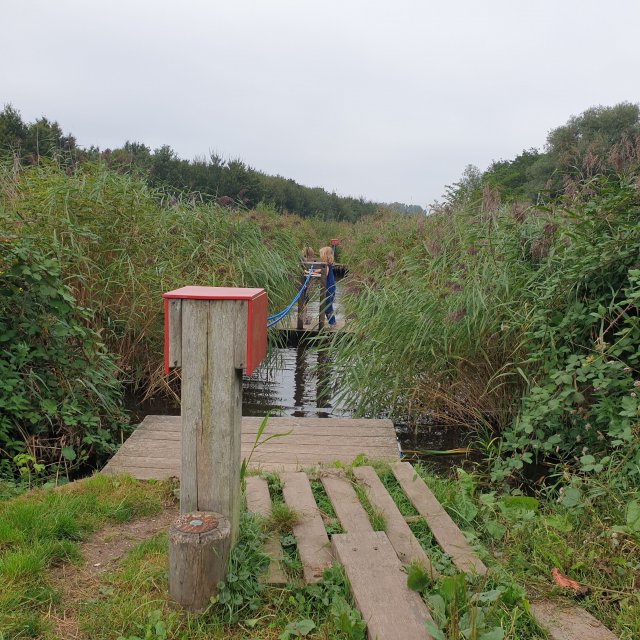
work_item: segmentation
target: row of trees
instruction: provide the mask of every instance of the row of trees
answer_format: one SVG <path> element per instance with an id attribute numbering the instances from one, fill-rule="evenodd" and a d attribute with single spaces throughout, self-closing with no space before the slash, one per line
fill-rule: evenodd
<path id="1" fill-rule="evenodd" d="M 533 148 L 525 150 L 514 159 L 494 161 L 484 173 L 471 164 L 465 169 L 461 180 L 448 187 L 445 198 L 450 205 L 458 205 L 473 201 L 480 201 L 487 191 L 498 193 L 504 202 L 538 203 L 555 200 L 564 193 L 573 190 L 579 181 L 596 174 L 611 174 L 622 170 L 638 161 L 640 157 L 640 105 L 626 102 L 610 107 L 593 107 L 572 118 L 564 125 L 553 129 L 548 135 L 544 151 Z"/>
<path id="2" fill-rule="evenodd" d="M 363 216 L 375 213 L 380 205 L 361 198 L 343 197 L 320 188 L 312 188 L 301 185 L 291 179 L 267 174 L 252 168 L 239 159 L 227 160 L 215 154 L 191 161 L 180 158 L 170 146 L 166 145 L 154 150 L 139 142 L 126 142 L 121 148 L 102 150 L 96 147 L 81 149 L 72 135 L 65 134 L 58 123 L 43 117 L 27 124 L 16 109 L 7 104 L 0 113 L 0 153 L 17 153 L 25 162 L 34 163 L 41 158 L 60 157 L 63 162 L 76 163 L 88 160 L 103 160 L 111 167 L 121 171 L 142 172 L 152 185 L 164 187 L 176 191 L 198 193 L 208 199 L 216 199 L 221 205 L 254 207 L 260 202 L 270 204 L 283 211 L 328 219 L 355 221 Z"/>

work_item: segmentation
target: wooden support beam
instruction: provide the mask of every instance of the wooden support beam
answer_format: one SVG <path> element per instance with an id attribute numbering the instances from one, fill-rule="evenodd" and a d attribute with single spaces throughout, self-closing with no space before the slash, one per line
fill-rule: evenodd
<path id="1" fill-rule="evenodd" d="M 320 512 L 315 501 L 308 478 L 304 472 L 289 472 L 280 474 L 283 485 L 283 494 L 286 504 L 298 514 L 299 520 L 293 528 L 293 532 L 297 542 L 298 550 L 303 567 L 303 571 L 305 582 L 312 583 L 321 581 L 324 569 L 330 567 L 333 561 L 329 541 Z"/>
<path id="2" fill-rule="evenodd" d="M 386 489 L 373 468 L 369 466 L 363 466 L 353 468 L 353 473 L 363 488 L 371 505 L 381 512 L 385 520 L 385 531 L 399 558 L 405 564 L 418 563 L 433 577 L 437 575 L 429 558 L 413 533 L 390 495 Z"/>
<path id="3" fill-rule="evenodd" d="M 237 300 L 202 300 L 182 299 L 182 443 L 180 492 L 181 514 L 195 510 L 220 512 L 230 520 L 232 543 L 237 537 L 240 506 L 240 467 L 242 371 L 237 365 L 245 360 L 239 355 L 246 346 L 246 302 Z"/>
<path id="4" fill-rule="evenodd" d="M 463 534 L 421 478 L 408 462 L 399 462 L 392 466 L 393 473 L 404 491 L 418 512 L 424 517 L 440 547 L 450 556 L 456 567 L 462 571 L 483 575 L 487 574 L 487 568 L 470 546 Z"/>

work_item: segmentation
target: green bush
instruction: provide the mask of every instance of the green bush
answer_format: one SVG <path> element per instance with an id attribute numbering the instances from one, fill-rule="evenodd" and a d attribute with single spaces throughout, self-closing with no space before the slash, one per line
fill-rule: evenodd
<path id="1" fill-rule="evenodd" d="M 70 289 L 62 282 L 58 260 L 38 249 L 26 238 L 0 237 L 0 344 L 2 351 L 0 362 L 0 448 L 4 454 L 14 458 L 16 465 L 27 472 L 44 470 L 42 464 L 66 466 L 76 465 L 114 451 L 117 431 L 122 428 L 121 389 L 116 376 L 116 367 L 96 332 L 89 327 L 91 315 L 78 305 Z"/>

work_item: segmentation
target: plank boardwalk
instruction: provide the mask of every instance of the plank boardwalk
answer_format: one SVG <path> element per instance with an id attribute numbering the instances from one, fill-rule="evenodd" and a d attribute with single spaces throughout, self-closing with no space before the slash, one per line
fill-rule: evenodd
<path id="1" fill-rule="evenodd" d="M 353 473 L 363 488 L 371 505 L 381 513 L 385 520 L 385 531 L 400 560 L 405 564 L 416 562 L 422 565 L 429 574 L 435 577 L 437 573 L 431 564 L 430 560 L 397 507 L 393 499 L 384 486 L 373 468 L 369 466 L 355 467 Z"/>
<path id="2" fill-rule="evenodd" d="M 280 473 L 283 489 L 283 496 L 286 504 L 296 512 L 299 518 L 297 524 L 292 528 L 297 543 L 298 551 L 303 568 L 305 582 L 309 583 L 320 582 L 324 570 L 332 565 L 333 559 L 330 549 L 330 544 L 319 509 L 316 504 L 308 478 L 305 473 L 300 472 L 292 473 Z"/>
<path id="3" fill-rule="evenodd" d="M 393 423 L 389 420 L 337 419 L 280 417 L 271 417 L 261 438 L 276 434 L 286 434 L 256 448 L 251 457 L 250 468 L 271 471 L 294 471 L 322 464 L 330 464 L 336 461 L 348 464 L 361 453 L 372 459 L 396 461 L 399 455 Z M 177 416 L 147 416 L 103 469 L 104 473 L 128 473 L 139 479 L 161 479 L 180 476 L 181 442 L 181 418 Z M 241 454 L 243 458 L 248 458 L 263 418 L 242 417 Z"/>
<path id="4" fill-rule="evenodd" d="M 431 638 L 423 624 L 431 617 L 420 595 L 407 587 L 407 575 L 403 572 L 401 563 L 384 532 L 367 532 L 336 534 L 332 535 L 332 546 L 335 557 L 344 567 L 356 605 L 367 625 L 367 637 L 373 640 L 423 640 Z"/>
<path id="5" fill-rule="evenodd" d="M 339 520 L 344 530 L 351 533 L 358 533 L 363 532 L 368 533 L 373 532 L 368 515 L 361 503 L 352 485 L 346 477 L 341 473 L 323 473 L 321 477 L 321 481 Z"/>
<path id="6" fill-rule="evenodd" d="M 399 462 L 392 466 L 393 473 L 404 491 L 418 512 L 424 517 L 440 547 L 450 556 L 456 567 L 462 571 L 476 573 L 482 575 L 487 574 L 487 568 L 473 550 L 460 530 L 424 482 L 417 474 L 409 463 Z"/>
<path id="7" fill-rule="evenodd" d="M 250 476 L 246 478 L 246 496 L 247 510 L 264 518 L 269 518 L 271 514 L 271 509 L 272 505 L 267 481 L 257 476 Z M 271 584 L 286 584 L 288 581 L 286 574 L 283 570 L 280 563 L 284 555 L 281 543 L 275 532 L 268 536 L 264 546 L 264 553 L 270 558 L 270 562 L 265 581 Z"/>

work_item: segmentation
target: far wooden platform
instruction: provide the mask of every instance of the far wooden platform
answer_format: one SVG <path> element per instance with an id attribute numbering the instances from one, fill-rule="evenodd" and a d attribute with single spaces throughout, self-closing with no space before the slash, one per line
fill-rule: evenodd
<path id="1" fill-rule="evenodd" d="M 310 322 L 303 323 L 303 329 L 297 329 L 297 314 L 292 313 L 276 325 L 276 328 L 282 331 L 288 331 L 310 333 L 318 333 L 320 332 L 331 333 L 335 331 L 343 331 L 347 330 L 345 320 L 340 318 L 338 318 L 331 329 L 326 321 L 322 329 L 319 328 L 319 321 L 317 317 L 313 316 L 310 317 Z"/>
<path id="2" fill-rule="evenodd" d="M 400 456 L 393 424 L 390 420 L 271 417 L 261 439 L 274 434 L 289 434 L 271 440 L 255 449 L 251 457 L 250 468 L 271 471 L 296 471 L 306 468 L 335 462 L 350 463 L 359 453 L 376 460 L 396 461 Z M 180 476 L 181 440 L 181 418 L 177 416 L 147 416 L 120 448 L 102 471 L 109 474 L 127 473 L 138 479 L 160 479 Z M 257 432 L 262 421 L 261 417 L 242 417 L 241 449 L 243 458 L 248 457 L 256 439 Z"/>

